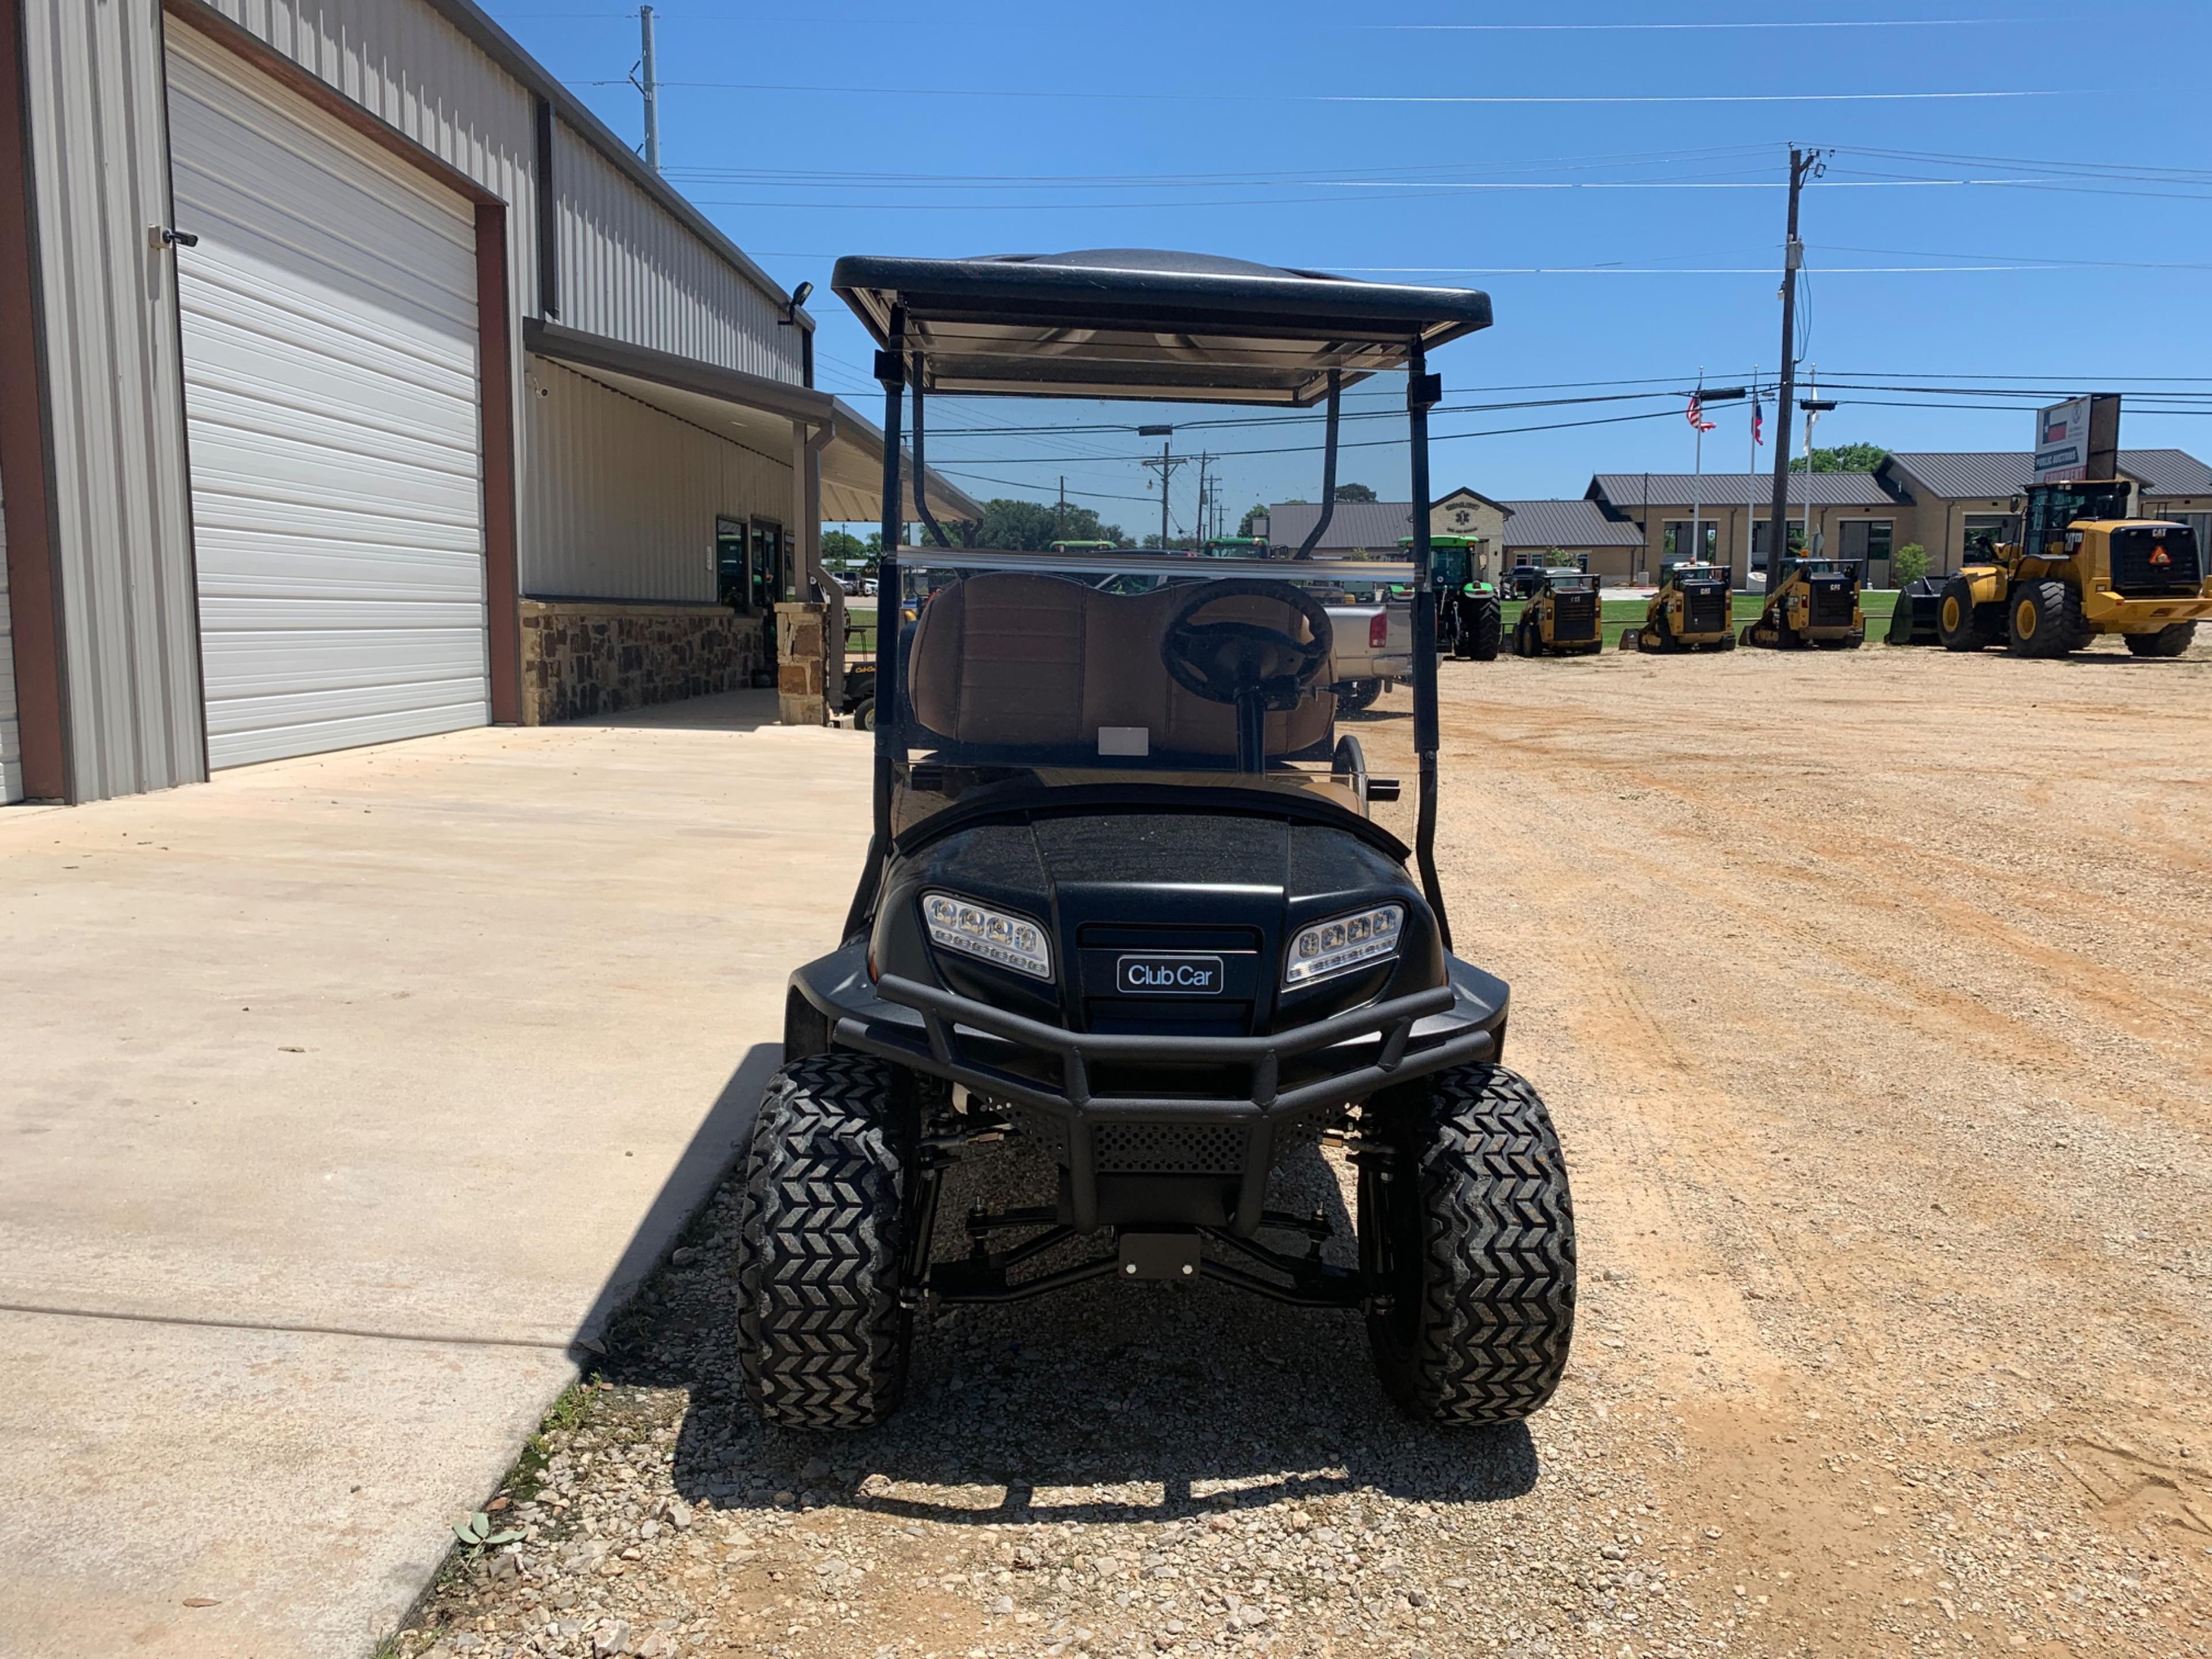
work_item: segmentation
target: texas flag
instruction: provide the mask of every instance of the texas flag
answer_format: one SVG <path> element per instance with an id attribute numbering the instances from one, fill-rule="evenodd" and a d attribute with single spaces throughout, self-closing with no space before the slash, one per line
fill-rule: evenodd
<path id="1" fill-rule="evenodd" d="M 1755 401 L 1753 406 L 1751 427 L 1751 434 L 1755 445 L 1764 446 L 1763 426 L 1764 422 L 1763 404 Z"/>

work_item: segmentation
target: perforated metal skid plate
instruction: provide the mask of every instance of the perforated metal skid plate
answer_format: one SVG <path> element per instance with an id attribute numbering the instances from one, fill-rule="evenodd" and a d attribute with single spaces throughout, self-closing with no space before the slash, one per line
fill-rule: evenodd
<path id="1" fill-rule="evenodd" d="M 1183 1176 L 1233 1177 L 1243 1172 L 1249 1131 L 1237 1126 L 1128 1122 L 1109 1122 L 1096 1126 L 1094 1144 L 1095 1169 L 1099 1175 Z"/>

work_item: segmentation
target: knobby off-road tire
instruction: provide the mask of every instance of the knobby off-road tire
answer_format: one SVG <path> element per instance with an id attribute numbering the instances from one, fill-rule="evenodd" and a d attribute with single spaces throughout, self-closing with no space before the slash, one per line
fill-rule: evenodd
<path id="1" fill-rule="evenodd" d="M 1494 660 L 1499 653 L 1502 637 L 1502 610 L 1496 599 L 1490 598 L 1478 603 L 1468 635 L 1463 637 L 1466 655 L 1473 660 L 1485 662 Z"/>
<path id="2" fill-rule="evenodd" d="M 912 1323 L 900 1300 L 907 1141 L 894 1114 L 892 1070 L 882 1061 L 847 1052 L 799 1059 L 777 1073 L 765 1092 L 751 1136 L 741 1212 L 739 1340 L 744 1385 L 768 1422 L 810 1431 L 860 1429 L 880 1423 L 900 1401 L 907 1374 Z"/>
<path id="3" fill-rule="evenodd" d="M 1392 1152 L 1389 1182 L 1363 1181 L 1359 1230 L 1380 1229 L 1389 1263 L 1392 1305 L 1368 1316 L 1370 1345 L 1382 1382 L 1403 1409 L 1418 1419 L 1468 1427 L 1518 1420 L 1539 1409 L 1555 1391 L 1569 1356 L 1576 1295 L 1573 1210 L 1564 1159 L 1544 1104 L 1529 1084 L 1504 1067 L 1476 1064 L 1439 1073 L 1427 1092 L 1381 1109 L 1381 1136 Z"/>
<path id="4" fill-rule="evenodd" d="M 2052 659 L 2064 656 L 2077 647 L 2085 631 L 2079 598 L 2063 581 L 2039 580 L 2015 584 L 2007 603 L 2008 647 L 2012 655 L 2024 658 Z"/>
<path id="5" fill-rule="evenodd" d="M 2197 623 L 2191 621 L 2170 624 L 2154 633 L 2126 635 L 2123 636 L 2129 653 L 2138 657 L 2172 658 L 2183 655 L 2195 638 Z"/>

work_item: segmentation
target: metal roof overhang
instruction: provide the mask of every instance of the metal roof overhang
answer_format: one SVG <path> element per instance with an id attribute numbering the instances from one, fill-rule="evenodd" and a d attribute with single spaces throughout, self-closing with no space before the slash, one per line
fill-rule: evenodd
<path id="1" fill-rule="evenodd" d="M 877 520 L 882 517 L 882 429 L 830 394 L 529 318 L 524 325 L 526 350 L 579 370 L 616 391 L 786 465 L 791 462 L 793 422 L 831 428 L 833 435 L 822 453 L 822 515 L 826 521 Z M 972 520 L 983 516 L 980 504 L 932 470 L 927 496 L 933 512 L 942 519 Z M 902 473 L 912 489 L 911 454 L 908 451 Z"/>
<path id="2" fill-rule="evenodd" d="M 1326 397 L 1331 369 L 1348 386 L 1371 374 L 1403 368 L 1416 338 L 1427 349 L 1491 325 L 1491 301 L 1483 292 L 1380 284 L 1219 258 L 1144 250 L 1097 250 L 1061 255 L 939 259 L 847 255 L 834 268 L 832 285 L 882 344 L 889 345 L 894 310 L 902 314 L 906 349 L 922 355 L 922 384 L 928 392 L 1310 406 Z"/>

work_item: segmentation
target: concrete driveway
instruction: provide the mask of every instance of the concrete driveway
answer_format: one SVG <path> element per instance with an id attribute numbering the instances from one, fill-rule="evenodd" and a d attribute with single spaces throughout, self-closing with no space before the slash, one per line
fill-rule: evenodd
<path id="1" fill-rule="evenodd" d="M 773 726 L 773 695 L 738 693 L 587 726 L 481 731 L 233 771 L 208 786 L 76 809 L 0 811 L 0 1655 L 340 1655 L 370 1651 L 423 1587 L 459 1519 L 489 1493 L 599 1325 L 646 1271 L 738 1145 L 779 1050 L 783 980 L 793 963 L 833 944 L 866 840 L 866 740 L 850 732 Z"/>

